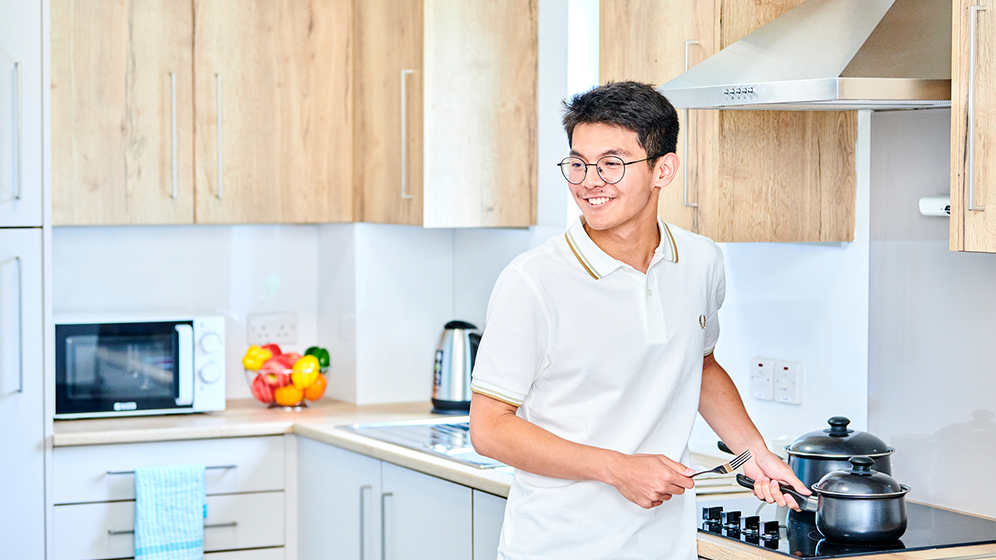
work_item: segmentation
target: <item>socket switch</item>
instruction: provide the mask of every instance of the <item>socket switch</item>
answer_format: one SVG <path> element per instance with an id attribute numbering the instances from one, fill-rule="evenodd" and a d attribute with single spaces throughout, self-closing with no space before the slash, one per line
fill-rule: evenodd
<path id="1" fill-rule="evenodd" d="M 775 364 L 775 401 L 790 404 L 801 404 L 802 400 L 802 378 L 803 364 L 795 362 L 777 361 Z"/>
<path id="2" fill-rule="evenodd" d="M 774 400 L 774 368 L 775 360 L 768 358 L 753 358 L 750 364 L 750 393 L 754 398 L 764 400 Z"/>
<path id="3" fill-rule="evenodd" d="M 253 314 L 247 316 L 247 342 L 252 345 L 262 345 L 270 343 L 283 344 L 292 344 L 297 342 L 297 334 L 296 313 L 277 313 L 273 314 Z"/>

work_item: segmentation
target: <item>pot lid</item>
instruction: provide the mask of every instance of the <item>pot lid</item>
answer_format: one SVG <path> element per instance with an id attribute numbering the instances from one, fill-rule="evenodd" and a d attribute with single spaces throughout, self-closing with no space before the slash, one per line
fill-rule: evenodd
<path id="1" fill-rule="evenodd" d="M 855 456 L 863 456 L 878 457 L 891 454 L 894 450 L 879 438 L 869 433 L 848 429 L 849 418 L 838 416 L 827 420 L 831 428 L 808 433 L 800 437 L 785 450 L 791 455 L 806 457 L 845 459 Z"/>
<path id="2" fill-rule="evenodd" d="M 856 456 L 850 458 L 851 468 L 846 470 L 832 472 L 825 475 L 813 486 L 813 490 L 822 495 L 837 497 L 858 498 L 883 498 L 901 496 L 909 491 L 909 487 L 901 485 L 892 477 L 871 468 L 874 464 L 874 459 L 866 456 Z"/>

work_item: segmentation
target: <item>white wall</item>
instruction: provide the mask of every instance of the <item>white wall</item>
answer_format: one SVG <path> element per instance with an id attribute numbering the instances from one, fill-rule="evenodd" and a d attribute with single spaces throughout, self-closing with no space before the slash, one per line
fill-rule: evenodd
<path id="1" fill-rule="evenodd" d="M 951 252 L 948 247 L 949 219 L 922 217 L 916 208 L 919 197 L 948 193 L 949 171 L 950 110 L 876 113 L 873 128 L 873 179 L 870 293 L 869 429 L 897 449 L 893 457 L 894 477 L 912 487 L 909 498 L 996 518 L 996 489 L 988 482 L 996 457 L 996 365 L 996 290 L 992 290 L 996 272 L 996 255 Z"/>
<path id="2" fill-rule="evenodd" d="M 297 312 L 298 343 L 288 348 L 300 351 L 317 342 L 317 285 L 318 275 L 316 226 L 254 226 L 71 227 L 54 228 L 52 246 L 53 314 L 142 313 L 211 314 L 226 316 L 226 393 L 229 398 L 251 398 L 241 365 L 241 358 L 246 348 L 246 316 L 252 313 Z"/>

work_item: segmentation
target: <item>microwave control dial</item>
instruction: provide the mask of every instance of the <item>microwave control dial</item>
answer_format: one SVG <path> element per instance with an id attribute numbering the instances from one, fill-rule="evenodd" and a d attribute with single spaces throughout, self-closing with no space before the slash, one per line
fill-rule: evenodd
<path id="1" fill-rule="evenodd" d="M 214 383 L 220 379 L 221 375 L 221 367 L 216 363 L 212 362 L 203 366 L 199 371 L 199 376 L 205 383 L 210 384 Z"/>
<path id="2" fill-rule="evenodd" d="M 222 348 L 222 341 L 220 336 L 215 333 L 209 333 L 201 337 L 200 344 L 202 351 L 208 354 L 213 354 Z"/>

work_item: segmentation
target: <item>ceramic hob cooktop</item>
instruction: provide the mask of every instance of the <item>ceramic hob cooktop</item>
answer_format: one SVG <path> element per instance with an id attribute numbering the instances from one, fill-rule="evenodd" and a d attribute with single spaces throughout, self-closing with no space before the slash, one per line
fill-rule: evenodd
<path id="1" fill-rule="evenodd" d="M 699 500 L 699 506 L 702 511 L 699 532 L 705 532 L 794 557 L 815 558 L 829 558 L 871 555 L 881 553 L 996 543 L 996 520 L 978 517 L 907 501 L 908 529 L 898 542 L 869 545 L 841 544 L 825 540 L 816 528 L 815 514 L 789 511 L 787 516 L 783 513 L 779 517 L 779 509 L 750 496 L 715 500 Z"/>

